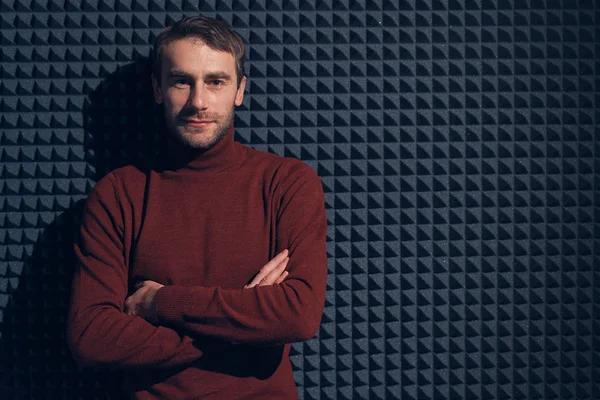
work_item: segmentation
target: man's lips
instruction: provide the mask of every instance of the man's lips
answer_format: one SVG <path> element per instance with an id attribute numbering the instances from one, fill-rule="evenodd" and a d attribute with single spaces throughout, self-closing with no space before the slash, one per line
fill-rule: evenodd
<path id="1" fill-rule="evenodd" d="M 187 119 L 183 119 L 184 123 L 187 125 L 196 127 L 200 127 L 205 126 L 213 122 L 212 120 L 203 120 Z"/>

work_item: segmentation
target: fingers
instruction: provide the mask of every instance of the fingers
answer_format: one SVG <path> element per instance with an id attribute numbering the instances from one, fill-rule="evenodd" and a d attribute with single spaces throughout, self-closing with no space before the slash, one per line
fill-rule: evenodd
<path id="1" fill-rule="evenodd" d="M 138 311 L 137 306 L 133 297 L 135 295 L 130 295 L 132 296 L 127 297 L 125 301 L 124 312 L 128 315 L 134 316 L 138 314 Z M 136 290 L 136 292 L 145 285 L 146 281 L 140 281 L 135 284 L 134 287 Z"/>
<path id="2" fill-rule="evenodd" d="M 150 281 L 141 281 L 134 284 L 134 288 L 136 292 L 130 296 L 126 298 L 125 302 L 124 311 L 126 314 L 131 315 L 133 316 L 138 315 L 139 309 L 139 308 L 134 297 L 135 294 Z"/>
<path id="3" fill-rule="evenodd" d="M 264 266 L 262 267 L 260 273 L 259 271 L 259 275 L 263 274 L 263 278 L 271 271 L 279 265 L 287 258 L 288 254 L 288 250 L 286 249 L 277 254 L 277 255 Z"/>
<path id="4" fill-rule="evenodd" d="M 289 257 L 288 257 L 282 262 L 258 283 L 259 286 L 264 286 L 273 285 L 282 274 L 284 273 L 289 261 Z"/>
<path id="5" fill-rule="evenodd" d="M 259 285 L 263 286 L 266 285 L 270 285 L 274 283 L 280 275 L 284 272 L 289 260 L 290 259 L 286 257 L 284 260 L 273 269 L 267 271 L 266 275 L 262 272 L 266 271 L 261 270 L 261 273 L 254 278 L 250 284 L 244 288 L 250 288 Z"/>
<path id="6" fill-rule="evenodd" d="M 131 304 L 133 303 L 131 296 L 127 298 L 125 302 L 124 312 L 128 315 L 134 316 L 137 314 L 135 308 L 135 304 Z"/>
<path id="7" fill-rule="evenodd" d="M 260 283 L 266 277 L 272 272 L 279 267 L 281 267 L 281 263 L 282 263 L 286 260 L 289 250 L 285 249 L 277 255 L 260 269 L 258 273 L 252 280 L 245 288 L 249 288 L 254 286 Z M 273 281 L 281 274 L 282 270 L 281 270 L 273 280 Z M 283 271 L 285 268 L 283 266 Z"/>
<path id="8" fill-rule="evenodd" d="M 288 271 L 284 271 L 277 279 L 274 284 L 278 284 L 282 283 L 289 274 L 289 272 Z"/>

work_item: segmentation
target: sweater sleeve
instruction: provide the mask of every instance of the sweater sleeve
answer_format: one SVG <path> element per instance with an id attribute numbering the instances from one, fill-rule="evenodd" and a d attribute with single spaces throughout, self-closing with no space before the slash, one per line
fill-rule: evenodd
<path id="1" fill-rule="evenodd" d="M 276 253 L 287 248 L 289 252 L 288 276 L 282 284 L 268 286 L 259 286 L 249 289 L 227 289 L 216 287 L 165 286 L 158 290 L 155 300 L 160 323 L 195 334 L 215 337 L 233 342 L 255 344 L 282 344 L 311 339 L 318 330 L 324 309 L 327 274 L 326 235 L 327 225 L 322 183 L 316 173 L 305 163 L 294 161 L 276 193 L 278 204 L 276 231 Z"/>
<path id="2" fill-rule="evenodd" d="M 140 317 L 127 315 L 123 311 L 128 289 L 128 271 L 125 261 L 125 207 L 117 200 L 114 178 L 112 174 L 99 181 L 89 196 L 84 211 L 79 238 L 75 246 L 75 251 L 78 262 L 72 285 L 72 291 L 67 330 L 68 343 L 76 361 L 82 365 L 169 367 L 189 363 L 201 357 L 202 353 L 195 345 L 191 337 L 181 336 L 172 329 L 154 326 Z"/>

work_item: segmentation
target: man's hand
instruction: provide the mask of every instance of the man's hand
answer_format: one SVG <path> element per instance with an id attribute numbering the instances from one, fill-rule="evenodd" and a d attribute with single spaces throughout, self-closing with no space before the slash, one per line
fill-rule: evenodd
<path id="1" fill-rule="evenodd" d="M 158 290 L 164 286 L 164 285 L 158 283 L 150 280 L 146 280 L 136 284 L 135 288 L 138 290 L 125 300 L 125 313 L 135 316 L 136 315 L 141 317 L 152 323 L 158 323 L 156 308 L 155 297 Z"/>
<path id="2" fill-rule="evenodd" d="M 256 286 L 268 286 L 281 283 L 289 274 L 285 269 L 287 266 L 289 260 L 287 248 L 275 256 L 275 257 L 262 267 L 249 284 L 244 287 L 246 289 Z"/>

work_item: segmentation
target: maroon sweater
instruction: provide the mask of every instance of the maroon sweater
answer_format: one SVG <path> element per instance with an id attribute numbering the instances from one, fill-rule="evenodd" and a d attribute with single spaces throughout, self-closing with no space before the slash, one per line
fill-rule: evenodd
<path id="1" fill-rule="evenodd" d="M 234 141 L 232 129 L 213 149 L 190 161 L 168 162 L 147 172 L 131 167 L 118 169 L 99 181 L 88 198 L 82 224 L 80 239 L 75 247 L 79 263 L 74 279 L 68 330 L 69 344 L 77 361 L 82 364 L 126 368 L 130 391 L 139 399 L 214 399 L 289 399 L 298 397 L 289 358 L 290 343 L 311 339 L 318 330 L 324 306 L 327 268 L 326 249 L 326 220 L 322 185 L 316 173 L 303 162 L 248 148 Z M 156 298 L 159 326 L 123 312 L 125 298 L 136 290 L 132 286 L 143 280 L 153 280 L 166 285 L 158 291 Z M 242 289 L 259 269 L 286 247 L 289 251 L 288 277 L 282 284 Z"/>

